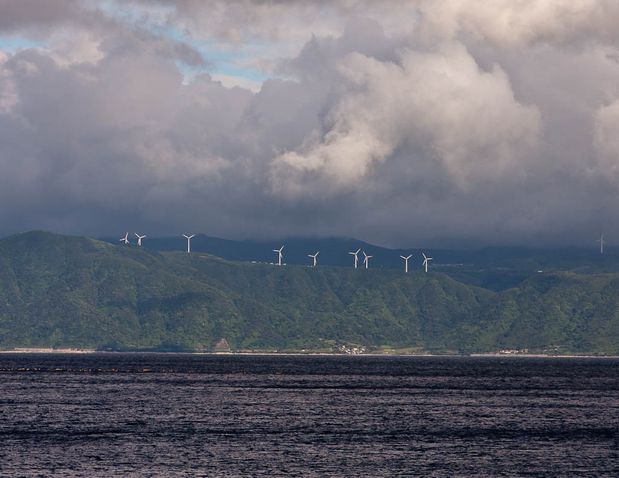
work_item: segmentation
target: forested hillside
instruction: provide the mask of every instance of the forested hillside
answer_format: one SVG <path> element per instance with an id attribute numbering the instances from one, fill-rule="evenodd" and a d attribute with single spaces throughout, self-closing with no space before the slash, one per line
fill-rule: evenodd
<path id="1" fill-rule="evenodd" d="M 203 253 L 159 252 L 87 239 L 32 231 L 0 240 L 0 348 L 27 347 L 77 347 L 122 350 L 209 350 L 224 336 L 235 350 L 331 350 L 343 345 L 359 344 L 370 350 L 379 347 L 405 348 L 416 352 L 485 352 L 505 348 L 587 353 L 619 353 L 619 274 L 546 273 L 534 275 L 516 287 L 498 293 L 460 282 L 442 273 L 417 271 L 407 274 L 394 270 L 370 270 L 335 267 L 278 266 L 229 261 Z"/>

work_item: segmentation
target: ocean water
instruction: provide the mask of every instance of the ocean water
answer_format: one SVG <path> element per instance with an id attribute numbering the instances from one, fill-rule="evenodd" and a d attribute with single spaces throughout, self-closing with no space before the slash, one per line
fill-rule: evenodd
<path id="1" fill-rule="evenodd" d="M 90 354 L 86 355 L 0 354 L 0 476 L 183 476 L 252 477 L 257 476 L 362 477 L 422 476 L 426 477 L 487 476 L 582 477 L 619 476 L 619 359 L 573 359 L 309 356 L 225 356 L 170 354 Z"/>

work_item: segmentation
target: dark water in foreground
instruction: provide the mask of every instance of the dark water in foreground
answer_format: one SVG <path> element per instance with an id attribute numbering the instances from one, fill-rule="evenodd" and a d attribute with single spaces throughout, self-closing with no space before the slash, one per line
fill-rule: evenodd
<path id="1" fill-rule="evenodd" d="M 369 476 L 619 476 L 619 359 L 414 358 L 166 355 L 162 354 L 1 355 L 0 360 L 0 476 Z"/>

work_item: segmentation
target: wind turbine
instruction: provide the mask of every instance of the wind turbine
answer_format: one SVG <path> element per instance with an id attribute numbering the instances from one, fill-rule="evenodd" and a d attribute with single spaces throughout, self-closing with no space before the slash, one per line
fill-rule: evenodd
<path id="1" fill-rule="evenodd" d="M 273 252 L 277 252 L 278 254 L 278 265 L 280 266 L 282 265 L 282 261 L 283 255 L 282 251 L 284 247 L 284 245 L 282 245 L 280 249 L 273 250 Z"/>
<path id="2" fill-rule="evenodd" d="M 604 243 L 605 243 L 603 234 L 602 233 L 599 240 L 595 241 L 600 243 L 600 254 L 603 254 L 604 250 Z"/>
<path id="3" fill-rule="evenodd" d="M 137 245 L 138 246 L 142 246 L 142 239 L 146 238 L 147 236 L 145 235 L 141 236 L 136 233 L 135 232 L 135 236 L 138 238 Z"/>
<path id="4" fill-rule="evenodd" d="M 196 234 L 187 235 L 183 234 L 183 238 L 184 236 L 187 240 L 187 253 L 190 253 L 191 251 L 191 240 L 195 235 Z"/>
<path id="5" fill-rule="evenodd" d="M 307 256 L 313 259 L 313 267 L 316 267 L 317 265 L 317 256 L 319 255 L 319 251 L 312 255 L 313 254 L 311 254 Z"/>
<path id="6" fill-rule="evenodd" d="M 130 244 L 130 240 L 129 242 L 128 237 L 129 233 L 127 232 L 124 237 L 119 239 L 119 242 L 123 242 L 125 245 L 129 245 Z"/>
<path id="7" fill-rule="evenodd" d="M 355 252 L 349 252 L 349 254 L 354 255 L 354 268 L 357 269 L 358 265 L 358 255 L 360 251 L 361 253 L 361 249 L 359 249 Z"/>
<path id="8" fill-rule="evenodd" d="M 408 273 L 408 262 L 409 260 L 412 256 L 412 254 L 408 256 L 400 256 L 405 262 L 405 273 Z"/>
<path id="9" fill-rule="evenodd" d="M 424 258 L 423 265 L 427 274 L 428 270 L 428 267 L 429 261 L 433 259 L 434 258 L 428 257 L 424 254 L 426 253 L 422 253 L 422 254 Z"/>
<path id="10" fill-rule="evenodd" d="M 368 255 L 366 254 L 364 250 L 363 252 L 364 256 L 364 260 L 365 268 L 368 269 L 369 267 L 369 259 L 373 257 L 374 256 Z"/>

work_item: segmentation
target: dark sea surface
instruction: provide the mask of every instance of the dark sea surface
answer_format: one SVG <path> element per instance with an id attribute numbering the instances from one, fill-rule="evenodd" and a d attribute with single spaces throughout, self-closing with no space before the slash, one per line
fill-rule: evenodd
<path id="1" fill-rule="evenodd" d="M 462 357 L 236 356 L 165 354 L 0 354 L 0 476 L 182 476 L 251 477 L 255 476 L 378 477 L 405 476 L 444 477 L 467 476 L 515 476 L 554 477 L 619 476 L 619 359 L 558 359 Z"/>

